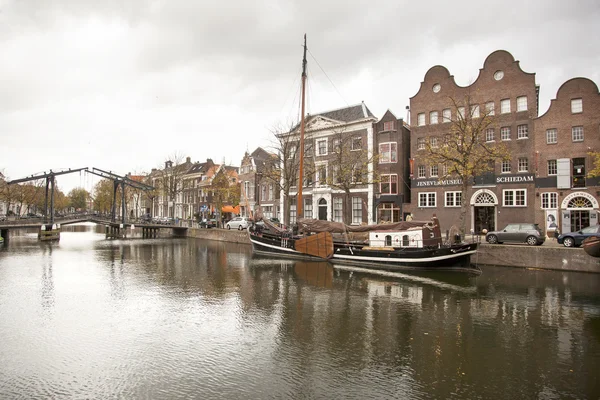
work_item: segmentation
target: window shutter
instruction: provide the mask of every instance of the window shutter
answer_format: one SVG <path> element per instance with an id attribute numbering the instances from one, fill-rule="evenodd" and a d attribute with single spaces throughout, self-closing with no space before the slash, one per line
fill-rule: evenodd
<path id="1" fill-rule="evenodd" d="M 567 189 L 571 187 L 571 181 L 570 174 L 571 168 L 570 163 L 571 159 L 566 158 L 562 159 L 557 159 L 557 189 Z"/>

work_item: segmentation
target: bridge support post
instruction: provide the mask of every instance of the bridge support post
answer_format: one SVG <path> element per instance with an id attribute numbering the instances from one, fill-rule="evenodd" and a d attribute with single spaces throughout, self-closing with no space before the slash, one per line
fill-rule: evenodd
<path id="1" fill-rule="evenodd" d="M 9 229 L 1 229 L 0 232 L 0 236 L 6 241 L 10 240 L 9 239 Z"/>
<path id="2" fill-rule="evenodd" d="M 37 237 L 41 241 L 49 241 L 60 240 L 60 233 L 61 229 L 59 224 L 45 224 L 40 227 L 40 230 Z"/>

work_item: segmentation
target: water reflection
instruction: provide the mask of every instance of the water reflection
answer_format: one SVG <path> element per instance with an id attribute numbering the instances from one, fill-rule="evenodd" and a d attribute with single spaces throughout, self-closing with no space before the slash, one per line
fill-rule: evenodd
<path id="1" fill-rule="evenodd" d="M 373 276 L 323 263 L 309 263 L 252 256 L 249 246 L 187 239 L 150 239 L 104 240 L 103 231 L 90 226 L 64 233 L 60 243 L 41 247 L 32 236 L 16 237 L 0 255 L 0 355 L 0 398 L 71 397 L 112 398 L 237 398 L 595 398 L 599 391 L 596 376 L 600 361 L 600 279 L 599 275 L 497 268 L 486 268 L 480 276 L 434 272 Z"/>

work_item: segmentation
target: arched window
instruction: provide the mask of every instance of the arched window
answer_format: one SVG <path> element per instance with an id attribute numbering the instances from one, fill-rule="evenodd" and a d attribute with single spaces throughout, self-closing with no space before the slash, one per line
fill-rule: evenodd
<path id="1" fill-rule="evenodd" d="M 390 235 L 386 235 L 385 238 L 385 246 L 392 246 L 392 236 Z"/>

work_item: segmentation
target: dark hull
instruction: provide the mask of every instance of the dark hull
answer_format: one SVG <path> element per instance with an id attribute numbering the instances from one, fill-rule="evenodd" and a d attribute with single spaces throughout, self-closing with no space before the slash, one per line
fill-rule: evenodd
<path id="1" fill-rule="evenodd" d="M 389 271 L 411 269 L 443 270 L 464 269 L 472 269 L 471 262 L 471 256 L 477 252 L 478 243 L 468 243 L 437 248 L 425 249 L 411 249 L 379 250 L 373 250 L 357 248 L 341 247 L 336 248 L 332 261 L 334 264 L 338 264 L 358 265 L 363 267 Z"/>
<path id="2" fill-rule="evenodd" d="M 478 243 L 471 243 L 427 249 L 366 250 L 359 247 L 350 247 L 343 244 L 335 244 L 334 256 L 329 261 L 335 264 L 354 265 L 375 269 L 392 271 L 409 269 L 430 270 L 472 270 L 471 261 L 471 256 L 477 252 Z M 312 256 L 296 251 L 294 247 L 294 239 L 283 240 L 276 236 L 267 235 L 261 236 L 250 234 L 249 237 L 255 253 L 260 254 L 295 259 L 323 261 L 322 258 Z"/>
<path id="3" fill-rule="evenodd" d="M 600 256 L 600 238 L 594 237 L 590 237 L 586 239 L 585 239 L 582 244 L 584 251 L 589 255 L 593 257 L 599 258 Z"/>

